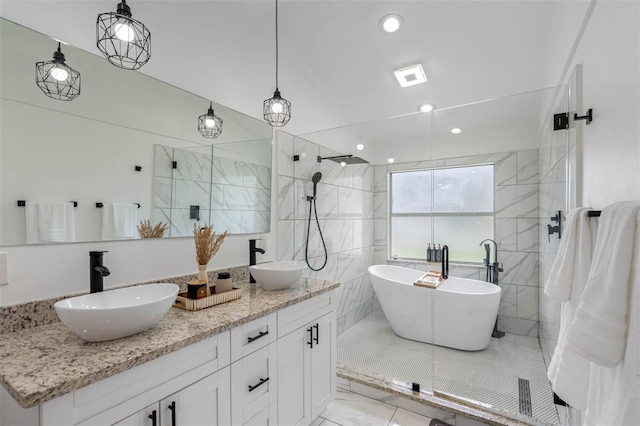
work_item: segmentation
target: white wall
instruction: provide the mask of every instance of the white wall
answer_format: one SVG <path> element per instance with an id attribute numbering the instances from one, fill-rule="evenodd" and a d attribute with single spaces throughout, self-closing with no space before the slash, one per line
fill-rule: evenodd
<path id="1" fill-rule="evenodd" d="M 282 132 L 277 132 L 278 160 L 278 225 L 279 229 L 278 258 L 282 260 L 294 260 L 305 262 L 305 252 L 309 211 L 309 203 L 305 197 L 313 195 L 312 175 L 317 172 L 322 172 L 322 178 L 317 187 L 317 212 L 320 226 L 326 246 L 327 262 L 324 268 L 316 272 L 306 269 L 305 276 L 313 278 L 339 281 L 341 285 L 338 290 L 337 329 L 338 335 L 373 311 L 373 290 L 367 270 L 373 263 L 374 215 L 374 196 L 373 191 L 374 167 L 367 164 L 350 165 L 343 167 L 329 159 L 318 163 L 316 159 L 318 155 L 326 157 L 338 154 L 325 147 Z M 311 223 L 308 250 L 309 264 L 318 270 L 325 262 L 325 253 L 313 214 Z M 293 161 L 293 156 L 304 154 L 299 161 Z"/>
<path id="2" fill-rule="evenodd" d="M 599 209 L 613 202 L 625 200 L 640 200 L 640 3 L 633 1 L 594 1 L 590 2 L 560 2 L 547 71 L 549 79 L 566 83 L 575 64 L 582 64 L 583 85 L 583 101 L 577 112 L 582 115 L 588 108 L 594 108 L 594 120 L 588 127 L 581 123 L 577 124 L 579 148 L 577 162 L 582 171 L 581 187 L 578 194 L 578 204 Z M 627 348 L 634 348 L 636 352 L 628 352 L 626 362 L 611 369 L 598 367 L 599 385 L 592 381 L 589 404 L 592 411 L 605 397 L 616 395 L 617 404 L 609 404 L 611 417 L 599 424 L 622 424 L 615 417 L 623 412 L 623 403 L 637 420 L 640 379 L 637 363 L 638 333 L 630 333 Z M 632 310 L 637 317 L 640 301 L 635 288 Z M 637 324 L 638 319 L 632 315 L 630 322 Z M 635 362 L 634 370 L 628 367 Z M 581 421 L 577 416 L 573 421 Z"/>

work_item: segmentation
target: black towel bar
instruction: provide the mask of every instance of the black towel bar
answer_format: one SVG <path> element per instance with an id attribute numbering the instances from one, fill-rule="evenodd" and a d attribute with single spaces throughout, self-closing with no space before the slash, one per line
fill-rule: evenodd
<path id="1" fill-rule="evenodd" d="M 104 204 L 100 202 L 97 202 L 96 204 L 96 208 L 103 208 L 104 206 Z M 139 203 L 134 203 L 132 204 L 137 205 L 138 210 L 141 206 L 141 204 Z"/>
<path id="2" fill-rule="evenodd" d="M 18 200 L 17 202 L 17 206 L 20 207 L 25 207 L 26 205 L 26 201 L 24 200 Z M 69 201 L 74 204 L 72 205 L 75 207 L 79 206 L 77 201 Z"/>
<path id="3" fill-rule="evenodd" d="M 590 210 L 588 213 L 588 217 L 600 217 L 601 215 L 601 211 L 599 210 Z"/>

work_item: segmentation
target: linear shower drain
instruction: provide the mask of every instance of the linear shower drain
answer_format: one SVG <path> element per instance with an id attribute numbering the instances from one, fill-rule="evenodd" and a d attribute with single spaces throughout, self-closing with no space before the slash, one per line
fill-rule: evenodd
<path id="1" fill-rule="evenodd" d="M 530 388 L 529 384 L 529 380 L 518 378 L 519 396 L 519 412 L 524 415 L 532 417 L 532 408 Z"/>

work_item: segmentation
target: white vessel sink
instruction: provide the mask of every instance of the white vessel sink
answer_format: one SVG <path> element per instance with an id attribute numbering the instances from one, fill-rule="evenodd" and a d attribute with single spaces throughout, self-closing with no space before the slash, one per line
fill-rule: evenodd
<path id="1" fill-rule="evenodd" d="M 306 266 L 305 262 L 295 261 L 281 261 L 249 266 L 250 272 L 258 284 L 265 290 L 279 290 L 289 288 L 295 284 L 301 277 Z"/>
<path id="2" fill-rule="evenodd" d="M 156 283 L 124 288 L 85 295 L 59 301 L 53 305 L 60 320 L 76 334 L 84 340 L 92 342 L 112 340 L 135 334 L 153 327 L 168 311 L 173 304 L 179 289 L 177 285 L 169 283 Z"/>

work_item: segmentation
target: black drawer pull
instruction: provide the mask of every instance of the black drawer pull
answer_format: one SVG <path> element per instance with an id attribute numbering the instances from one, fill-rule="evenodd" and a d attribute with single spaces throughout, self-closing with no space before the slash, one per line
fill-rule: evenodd
<path id="1" fill-rule="evenodd" d="M 153 413 L 148 416 L 151 420 L 152 422 L 152 426 L 157 426 L 157 414 L 156 410 L 154 410 L 151 412 Z"/>
<path id="2" fill-rule="evenodd" d="M 317 323 L 312 327 L 316 329 L 316 336 L 313 340 L 319 345 L 319 324 Z"/>
<path id="3" fill-rule="evenodd" d="M 269 381 L 269 377 L 265 378 L 266 379 L 261 378 L 259 383 L 253 386 L 248 386 L 249 393 L 250 392 L 254 390 L 262 385 L 268 381 Z"/>
<path id="4" fill-rule="evenodd" d="M 248 343 L 250 343 L 256 340 L 269 334 L 268 330 L 263 332 L 260 332 L 257 336 L 253 337 L 248 337 Z"/>
<path id="5" fill-rule="evenodd" d="M 176 405 L 175 401 L 172 401 L 170 405 L 169 403 L 168 409 L 171 410 L 171 426 L 176 426 Z"/>
<path id="6" fill-rule="evenodd" d="M 306 330 L 309 332 L 310 337 L 310 339 L 311 340 L 306 343 L 309 344 L 312 350 L 313 346 L 313 340 L 314 342 L 313 335 L 313 329 L 314 328 L 310 327 Z"/>

